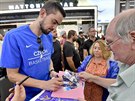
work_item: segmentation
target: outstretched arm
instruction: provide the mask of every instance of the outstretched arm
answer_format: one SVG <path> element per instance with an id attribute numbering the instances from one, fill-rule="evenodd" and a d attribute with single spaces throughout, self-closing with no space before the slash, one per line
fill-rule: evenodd
<path id="1" fill-rule="evenodd" d="M 35 79 L 30 77 L 31 78 L 27 78 L 29 79 L 27 80 L 22 84 L 26 86 L 38 88 L 46 90 L 56 91 L 58 88 L 59 90 L 59 88 L 63 83 L 62 82 L 62 78 L 55 78 L 47 81 Z M 19 82 L 23 80 L 25 77 L 26 79 L 26 75 L 21 75 L 23 74 L 18 73 L 18 69 L 9 69 L 8 67 L 7 72 L 7 73 L 9 80 L 15 83 L 15 82 Z"/>
<path id="2" fill-rule="evenodd" d="M 93 82 L 105 88 L 107 88 L 112 84 L 116 82 L 116 79 L 104 78 L 97 76 L 91 74 L 86 72 L 81 72 L 80 74 L 79 72 L 79 77 L 83 79 L 84 79 L 89 82 Z"/>

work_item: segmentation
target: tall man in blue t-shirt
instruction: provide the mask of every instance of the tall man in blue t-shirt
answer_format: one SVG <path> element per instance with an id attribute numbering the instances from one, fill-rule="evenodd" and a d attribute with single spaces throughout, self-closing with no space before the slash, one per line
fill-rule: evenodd
<path id="1" fill-rule="evenodd" d="M 3 44 L 3 47 L 1 59 L 1 66 L 7 68 L 7 74 L 9 79 L 13 82 L 19 82 L 27 76 L 31 77 L 22 84 L 25 86 L 26 92 L 26 101 L 28 101 L 37 94 L 43 89 L 46 90 L 50 90 L 54 91 L 58 89 L 62 83 L 62 78 L 56 78 L 49 80 L 51 75 L 55 75 L 56 73 L 52 70 L 53 68 L 51 60 L 51 55 L 53 52 L 53 41 L 52 34 L 50 34 L 51 31 L 55 29 L 61 23 L 63 19 L 66 15 L 62 7 L 59 3 L 53 1 L 49 1 L 45 3 L 45 4 L 41 9 L 38 17 L 32 24 L 19 27 L 10 31 L 6 33 Z M 50 73 L 50 70 L 52 71 L 50 75 Z"/>

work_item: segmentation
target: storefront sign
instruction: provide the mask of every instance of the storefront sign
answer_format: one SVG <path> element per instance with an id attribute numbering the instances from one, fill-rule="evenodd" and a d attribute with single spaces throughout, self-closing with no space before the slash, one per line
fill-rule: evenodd
<path id="1" fill-rule="evenodd" d="M 32 9 L 36 8 L 39 9 L 40 8 L 45 4 L 41 3 L 42 4 L 38 3 L 36 4 L 25 4 L 13 5 L 9 5 L 8 8 L 9 10 L 13 10 L 26 9 Z M 64 7 L 73 7 L 73 5 L 74 7 L 73 2 L 66 3 L 68 2 L 66 2 L 62 3 L 63 2 L 59 3 Z"/>
<path id="2" fill-rule="evenodd" d="M 16 5 L 9 5 L 9 10 L 13 10 L 22 9 L 32 9 L 37 8 L 37 9 L 41 8 L 44 4 L 43 3 L 41 4 L 26 4 L 22 5 L 24 4 Z"/>

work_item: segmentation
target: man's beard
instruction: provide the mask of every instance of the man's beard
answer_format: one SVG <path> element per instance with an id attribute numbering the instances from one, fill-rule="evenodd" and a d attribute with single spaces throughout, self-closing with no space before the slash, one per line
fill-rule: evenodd
<path id="1" fill-rule="evenodd" d="M 43 28 L 42 23 L 40 25 L 40 30 L 41 30 L 43 34 L 48 35 L 51 31 L 52 30 L 48 31 L 47 30 Z"/>
<path id="2" fill-rule="evenodd" d="M 73 39 L 73 42 L 77 41 L 77 39 Z"/>
<path id="3" fill-rule="evenodd" d="M 54 37 L 53 35 L 53 39 L 56 39 L 58 37 Z"/>

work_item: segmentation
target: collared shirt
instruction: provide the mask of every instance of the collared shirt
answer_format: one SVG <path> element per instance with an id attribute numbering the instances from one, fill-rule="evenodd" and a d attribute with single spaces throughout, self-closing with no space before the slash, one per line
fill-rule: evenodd
<path id="1" fill-rule="evenodd" d="M 90 73 L 94 75 L 102 76 L 106 76 L 107 72 L 107 68 L 108 70 L 107 65 L 107 64 L 106 60 L 103 60 L 103 59 L 98 63 L 97 64 L 94 60 L 94 57 L 90 62 L 90 63 L 86 69 L 86 72 Z"/>
<path id="2" fill-rule="evenodd" d="M 125 65 L 123 65 L 121 66 L 119 75 L 118 75 L 116 83 L 113 84 L 108 88 L 109 94 L 107 101 L 135 101 L 135 64 L 131 66 Z"/>

